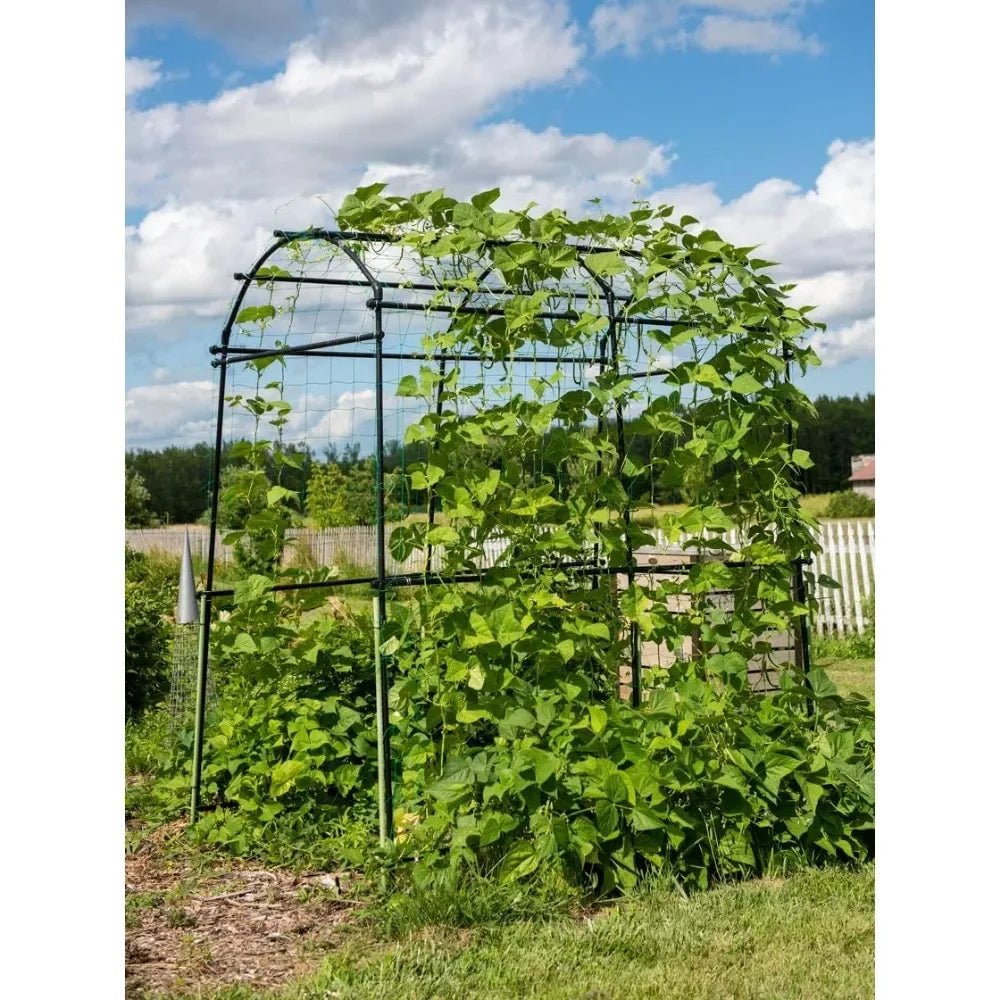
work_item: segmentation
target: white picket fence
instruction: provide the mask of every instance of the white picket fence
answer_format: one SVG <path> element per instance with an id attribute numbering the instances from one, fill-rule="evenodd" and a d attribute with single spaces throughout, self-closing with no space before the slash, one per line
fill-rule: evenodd
<path id="1" fill-rule="evenodd" d="M 293 565 L 298 561 L 301 565 L 342 566 L 349 569 L 374 572 L 376 547 L 375 526 L 348 526 L 317 531 L 296 528 L 289 531 L 284 552 L 284 565 Z M 130 529 L 125 532 L 125 544 L 138 551 L 159 552 L 179 558 L 183 551 L 184 529 L 175 527 L 167 529 Z M 197 562 L 207 562 L 210 532 L 206 526 L 188 526 L 192 558 Z M 425 563 L 424 551 L 414 551 L 405 561 L 396 561 L 387 551 L 386 564 L 388 573 L 407 573 L 424 571 Z M 233 561 L 233 548 L 222 544 L 223 532 L 217 532 L 216 559 L 218 566 L 230 566 Z M 431 564 L 433 572 L 439 569 L 439 559 L 436 554 Z M 393 526 L 387 527 L 387 537 Z"/>
<path id="2" fill-rule="evenodd" d="M 825 576 L 840 583 L 840 588 L 817 586 L 814 594 L 820 607 L 813 623 L 818 635 L 860 633 L 866 628 L 865 603 L 874 596 L 875 576 L 875 536 L 874 519 L 823 521 L 813 533 L 821 548 L 810 568 L 816 579 Z M 731 530 L 720 537 L 735 548 L 740 546 L 739 533 Z M 653 533 L 661 547 L 667 547 L 667 540 L 662 531 L 656 529 Z M 679 545 L 695 536 L 682 534 Z"/>
<path id="3" fill-rule="evenodd" d="M 865 627 L 864 604 L 875 592 L 874 520 L 824 521 L 814 534 L 821 548 L 811 567 L 816 578 L 822 575 L 840 582 L 840 588 L 818 587 L 815 594 L 819 607 L 814 624 L 817 635 L 860 633 Z M 320 531 L 292 530 L 285 551 L 285 563 L 291 564 L 298 560 L 320 566 L 338 565 L 349 571 L 374 572 L 376 547 L 374 526 L 353 526 Z M 159 551 L 180 558 L 183 549 L 184 529 L 134 529 L 126 531 L 126 544 L 139 551 Z M 418 549 L 403 561 L 397 561 L 387 552 L 386 566 L 388 573 L 410 573 L 424 571 L 425 553 Z M 207 560 L 210 531 L 205 526 L 188 527 L 192 555 L 197 562 Z M 510 543 L 506 537 L 495 537 L 484 544 L 485 556 L 479 562 L 484 569 L 493 566 Z M 222 544 L 219 532 L 215 555 L 220 565 L 229 565 L 232 560 L 232 549 Z M 657 528 L 653 533 L 661 549 L 675 548 Z M 441 570 L 440 550 L 434 550 L 431 572 Z M 735 548 L 740 544 L 735 531 L 721 537 Z M 682 543 L 692 536 L 682 536 Z"/>
<path id="4" fill-rule="evenodd" d="M 814 557 L 812 569 L 817 578 L 822 574 L 841 583 L 840 588 L 818 587 L 815 594 L 820 607 L 813 624 L 818 635 L 860 633 L 866 628 L 865 604 L 874 597 L 875 583 L 875 528 L 873 519 L 854 521 L 823 521 L 816 535 L 822 550 Z"/>

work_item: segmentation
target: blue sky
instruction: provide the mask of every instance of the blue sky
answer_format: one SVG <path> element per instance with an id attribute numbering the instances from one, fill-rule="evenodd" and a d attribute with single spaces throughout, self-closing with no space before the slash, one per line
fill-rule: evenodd
<path id="1" fill-rule="evenodd" d="M 441 185 L 458 196 L 498 184 L 513 205 L 532 200 L 578 212 L 593 194 L 621 206 L 632 196 L 631 177 L 643 177 L 643 195 L 676 204 L 739 243 L 759 243 L 830 327 L 815 345 L 826 363 L 802 384 L 810 394 L 872 392 L 874 340 L 874 188 L 873 5 L 859 0 L 733 0 L 693 3 L 642 0 L 560 3 L 553 0 L 381 0 L 313 0 L 280 4 L 227 0 L 127 0 L 126 421 L 128 445 L 146 447 L 206 440 L 211 432 L 213 380 L 206 347 L 215 342 L 234 287 L 230 276 L 257 256 L 273 227 L 305 225 L 323 219 L 319 195 L 335 204 L 358 183 L 387 178 L 399 193 Z"/>

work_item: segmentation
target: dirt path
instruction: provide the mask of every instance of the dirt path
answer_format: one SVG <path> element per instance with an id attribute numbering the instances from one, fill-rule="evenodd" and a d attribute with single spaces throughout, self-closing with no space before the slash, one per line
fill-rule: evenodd
<path id="1" fill-rule="evenodd" d="M 359 906 L 344 895 L 349 889 L 347 874 L 322 873 L 300 874 L 236 862 L 193 867 L 195 859 L 164 852 L 163 845 L 183 824 L 173 824 L 160 835 L 144 842 L 137 852 L 126 856 L 126 997 L 139 998 L 167 991 L 189 992 L 226 985 L 275 986 L 309 972 L 319 964 L 325 951 L 335 946 L 339 931 Z"/>

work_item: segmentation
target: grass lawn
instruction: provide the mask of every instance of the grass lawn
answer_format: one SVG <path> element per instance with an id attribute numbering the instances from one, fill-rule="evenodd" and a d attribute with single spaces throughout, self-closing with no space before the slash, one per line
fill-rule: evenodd
<path id="1" fill-rule="evenodd" d="M 815 870 L 723 887 L 688 897 L 665 887 L 613 907 L 544 922 L 533 921 L 469 930 L 427 927 L 393 942 L 378 939 L 362 928 L 342 928 L 339 943 L 316 972 L 273 992 L 250 987 L 228 987 L 214 993 L 169 993 L 170 997 L 211 996 L 223 1000 L 322 1000 L 331 999 L 508 1000 L 513 997 L 552 1000 L 640 1000 L 651 998 L 686 1000 L 856 1000 L 874 996 L 874 868 L 870 865 L 857 870 Z"/>
<path id="2" fill-rule="evenodd" d="M 860 693 L 874 703 L 875 695 L 875 661 L 871 659 L 837 659 L 828 658 L 815 661 L 815 666 L 822 668 L 834 682 L 841 694 Z"/>
<path id="3" fill-rule="evenodd" d="M 619 903 L 569 913 L 529 896 L 515 912 L 542 914 L 542 918 L 520 920 L 480 904 L 473 927 L 441 926 L 454 907 L 447 897 L 432 907 L 413 899 L 394 925 L 372 897 L 328 888 L 330 876 L 261 869 L 258 862 L 224 862 L 190 846 L 174 857 L 136 829 L 127 861 L 127 996 L 184 1000 L 507 1000 L 514 997 L 538 1000 L 863 1000 L 874 996 L 874 867 L 811 869 L 719 887 L 686 896 L 665 881 Z M 854 691 L 874 700 L 874 660 L 826 658 L 817 661 L 845 695 Z M 126 769 L 134 774 L 147 770 L 163 737 L 150 718 L 127 740 Z M 171 835 L 177 838 L 184 824 L 178 820 Z"/>

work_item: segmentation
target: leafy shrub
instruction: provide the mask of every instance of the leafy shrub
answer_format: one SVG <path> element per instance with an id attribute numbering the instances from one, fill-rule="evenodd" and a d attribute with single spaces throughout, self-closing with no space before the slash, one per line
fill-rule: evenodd
<path id="1" fill-rule="evenodd" d="M 544 668 L 529 659 L 531 679 L 502 670 L 481 681 L 453 664 L 450 678 L 437 669 L 433 649 L 440 640 L 407 637 L 405 620 L 387 629 L 398 672 L 392 695 L 398 759 L 396 853 L 432 906 L 441 879 L 494 877 L 503 885 L 555 870 L 569 883 L 602 893 L 633 886 L 646 874 L 664 869 L 691 886 L 767 870 L 781 856 L 808 863 L 869 857 L 873 824 L 873 719 L 866 701 L 840 698 L 821 671 L 813 677 L 820 708 L 813 720 L 804 715 L 804 687 L 786 677 L 784 691 L 766 700 L 748 691 L 743 670 L 717 656 L 708 674 L 689 663 L 674 665 L 639 710 L 595 690 L 593 667 Z M 198 822 L 197 836 L 239 855 L 281 848 L 286 859 L 316 858 L 326 848 L 359 865 L 373 845 L 356 831 L 374 826 L 376 783 L 371 623 L 316 612 L 322 598 L 288 599 L 263 592 L 268 581 L 257 577 L 242 585 L 230 617 L 215 630 L 213 654 L 225 681 L 217 715 L 210 723 L 206 748 L 204 799 L 215 808 Z M 178 807 L 184 800 L 188 780 L 181 774 L 173 783 Z M 353 828 L 352 850 L 336 840 Z M 594 628 L 595 649 L 609 641 Z"/>
<path id="2" fill-rule="evenodd" d="M 212 661 L 220 696 L 213 717 L 208 720 L 203 777 L 203 800 L 212 810 L 200 819 L 196 835 L 238 855 L 276 846 L 288 856 L 309 857 L 316 842 L 361 821 L 370 829 L 375 807 L 374 662 L 371 621 L 317 611 L 327 600 L 311 591 L 283 597 L 266 592 L 271 580 L 252 576 L 238 586 L 231 614 L 213 630 Z M 183 806 L 187 780 L 179 757 L 176 777 L 164 787 L 175 810 Z"/>
<path id="3" fill-rule="evenodd" d="M 710 880 L 763 872 L 776 856 L 787 854 L 813 862 L 869 856 L 873 826 L 873 722 L 867 702 L 842 700 L 819 671 L 813 681 L 822 699 L 814 721 L 803 713 L 804 688 L 787 677 L 784 692 L 765 700 L 747 690 L 744 659 L 736 670 L 723 659 L 708 676 L 691 664 L 677 665 L 639 710 L 612 698 L 602 704 L 588 697 L 589 677 L 571 667 L 532 683 L 504 674 L 503 685 L 488 684 L 477 697 L 456 665 L 452 683 L 414 664 L 394 689 L 394 708 L 403 718 L 399 725 L 406 808 L 417 816 L 402 836 L 418 860 L 413 874 L 419 881 L 451 866 L 498 874 L 501 882 L 514 881 L 554 864 L 567 878 L 599 892 L 634 886 L 644 873 L 663 868 L 690 885 L 707 886 Z"/>
<path id="4" fill-rule="evenodd" d="M 163 761 L 164 752 L 169 743 L 169 717 L 166 710 L 146 711 L 140 718 L 127 718 L 125 728 L 125 774 L 152 774 L 158 771 Z"/>
<path id="5" fill-rule="evenodd" d="M 813 650 L 815 658 L 858 659 L 875 659 L 875 604 L 874 595 L 865 600 L 862 606 L 864 629 L 862 633 L 854 633 L 843 636 L 825 635 L 816 637 Z"/>
<path id="6" fill-rule="evenodd" d="M 698 330 L 659 334 L 661 347 L 698 337 L 699 349 L 672 371 L 666 393 L 651 400 L 636 380 L 620 378 L 621 352 L 582 386 L 552 396 L 553 381 L 532 377 L 523 393 L 509 375 L 504 391 L 461 385 L 461 370 L 426 367 L 401 379 L 396 395 L 423 399 L 428 411 L 407 429 L 405 443 L 426 447 L 426 460 L 406 465 L 410 491 L 435 490 L 442 522 L 401 525 L 389 537 L 389 550 L 398 561 L 433 544 L 444 577 L 479 570 L 486 543 L 500 535 L 510 540 L 500 561 L 472 586 L 424 586 L 384 627 L 382 654 L 392 659 L 391 711 L 396 839 L 384 856 L 428 895 L 488 876 L 504 887 L 553 875 L 598 894 L 629 888 L 661 869 L 690 886 L 770 870 L 776 862 L 863 859 L 871 854 L 873 823 L 873 717 L 867 700 L 840 697 L 821 671 L 815 674 L 816 713 L 808 715 L 805 680 L 789 668 L 774 697 L 760 698 L 748 689 L 747 662 L 761 651 L 763 632 L 789 629 L 806 610 L 793 595 L 788 564 L 816 550 L 808 519 L 796 503 L 795 470 L 810 468 L 809 454 L 789 445 L 785 430 L 810 411 L 809 401 L 784 376 L 791 362 L 804 370 L 817 359 L 801 335 L 813 325 L 759 269 L 765 264 L 711 232 L 694 233 L 690 216 L 671 223 L 669 208 L 638 205 L 633 213 L 574 222 L 558 211 L 537 218 L 490 209 L 500 192 L 483 192 L 466 205 L 433 193 L 384 200 L 375 184 L 348 197 L 337 221 L 343 228 L 401 232 L 423 268 L 481 272 L 484 258 L 509 292 L 502 321 L 464 312 L 428 331 L 427 347 L 504 358 L 545 337 L 558 349 L 589 348 L 602 319 L 589 311 L 562 325 L 538 322 L 554 281 L 578 266 L 579 240 L 618 248 L 589 253 L 586 269 L 598 284 L 617 275 L 649 309 L 684 310 Z M 208 738 L 205 793 L 214 810 L 198 823 L 199 835 L 240 854 L 269 843 L 312 845 L 329 833 L 374 825 L 375 751 L 372 667 L 367 625 L 346 627 L 311 590 L 277 597 L 263 574 L 239 584 L 231 615 L 214 633 L 213 653 L 222 695 Z M 635 580 L 617 594 L 576 572 L 596 550 L 616 567 L 653 538 L 632 520 L 623 480 L 645 472 L 610 435 L 611 419 L 636 405 L 640 425 L 679 444 L 649 459 L 650 470 L 693 505 L 659 519 L 668 538 L 689 534 L 721 558 L 693 563 L 676 579 Z M 274 555 L 292 515 L 290 491 L 267 485 L 264 460 L 281 453 L 262 442 L 246 446 L 241 485 L 257 498 L 236 541 L 258 530 Z M 696 652 L 665 670 L 645 672 L 647 700 L 634 708 L 614 695 L 630 635 L 674 650 L 690 639 Z M 234 400 L 256 415 L 274 412 L 279 435 L 288 404 L 270 401 L 259 395 Z M 235 322 L 265 324 L 278 310 L 273 305 L 246 307 Z M 735 553 L 724 535 L 741 528 L 746 543 Z M 260 379 L 274 358 L 249 361 Z M 548 464 L 540 470 L 525 459 L 541 453 Z M 371 511 L 372 490 L 358 490 Z M 572 462 L 573 480 L 557 478 Z M 729 609 L 711 602 L 722 591 Z"/>
<path id="7" fill-rule="evenodd" d="M 149 507 L 150 499 L 150 494 L 141 475 L 134 469 L 126 466 L 125 473 L 125 523 L 127 528 L 136 528 L 151 525 L 153 518 L 153 514 Z"/>
<path id="8" fill-rule="evenodd" d="M 153 560 L 126 547 L 125 558 L 126 571 L 125 594 L 125 705 L 126 717 L 135 717 L 162 698 L 169 688 L 169 625 L 165 618 L 172 610 L 173 594 L 166 581 L 164 561 Z"/>
<path id="9" fill-rule="evenodd" d="M 873 499 L 865 495 L 849 490 L 845 490 L 831 495 L 830 499 L 823 516 L 827 518 L 850 518 L 873 517 L 875 513 L 875 503 Z"/>
<path id="10" fill-rule="evenodd" d="M 348 509 L 347 478 L 338 465 L 332 462 L 324 464 L 313 464 L 309 480 L 306 505 L 307 513 L 319 530 L 357 523 L 352 520 Z"/>

